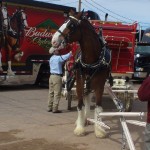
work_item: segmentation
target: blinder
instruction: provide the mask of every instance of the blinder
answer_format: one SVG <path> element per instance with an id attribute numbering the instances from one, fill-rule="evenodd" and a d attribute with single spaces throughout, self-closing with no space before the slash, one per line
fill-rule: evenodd
<path id="1" fill-rule="evenodd" d="M 62 42 L 67 43 L 68 43 L 69 39 L 69 36 L 76 31 L 77 28 L 80 24 L 81 20 L 79 20 L 72 16 L 69 16 L 69 19 L 65 22 L 68 22 L 66 26 L 66 28 L 70 31 L 66 34 L 59 30 L 56 30 L 64 37 L 64 41 Z"/>

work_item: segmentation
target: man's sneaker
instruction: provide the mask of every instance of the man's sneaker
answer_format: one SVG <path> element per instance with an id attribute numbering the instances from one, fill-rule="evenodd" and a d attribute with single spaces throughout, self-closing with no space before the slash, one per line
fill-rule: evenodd
<path id="1" fill-rule="evenodd" d="M 62 113 L 62 111 L 58 110 L 54 110 L 51 112 L 56 113 Z"/>
<path id="2" fill-rule="evenodd" d="M 52 109 L 50 108 L 46 111 L 48 112 L 52 112 Z"/>

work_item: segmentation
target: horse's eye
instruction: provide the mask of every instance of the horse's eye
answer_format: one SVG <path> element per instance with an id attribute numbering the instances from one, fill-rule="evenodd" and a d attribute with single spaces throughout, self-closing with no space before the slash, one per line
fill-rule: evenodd
<path id="1" fill-rule="evenodd" d="M 70 30 L 75 28 L 75 25 L 74 24 L 70 24 L 68 27 L 69 30 L 70 28 Z"/>

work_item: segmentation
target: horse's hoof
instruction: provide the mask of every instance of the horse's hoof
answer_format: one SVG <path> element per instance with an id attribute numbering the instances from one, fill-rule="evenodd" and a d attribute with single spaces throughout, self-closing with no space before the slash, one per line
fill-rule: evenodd
<path id="1" fill-rule="evenodd" d="M 74 134 L 77 136 L 85 136 L 85 129 L 80 127 L 81 128 L 77 128 L 74 130 Z"/>
<path id="2" fill-rule="evenodd" d="M 24 54 L 23 52 L 20 52 L 18 53 L 14 56 L 15 60 L 19 62 Z"/>
<path id="3" fill-rule="evenodd" d="M 9 70 L 7 72 L 8 77 L 9 76 L 14 76 L 15 74 L 13 71 Z"/>
<path id="4" fill-rule="evenodd" d="M 98 138 L 106 138 L 107 134 L 105 130 L 101 128 L 102 129 L 95 130 L 95 136 Z"/>

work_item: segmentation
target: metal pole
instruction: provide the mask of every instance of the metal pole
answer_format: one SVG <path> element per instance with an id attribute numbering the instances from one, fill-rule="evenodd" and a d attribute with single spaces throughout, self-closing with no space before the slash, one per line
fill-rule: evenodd
<path id="1" fill-rule="evenodd" d="M 82 4 L 81 0 L 79 0 L 78 8 L 78 12 L 81 12 L 81 2 Z"/>

